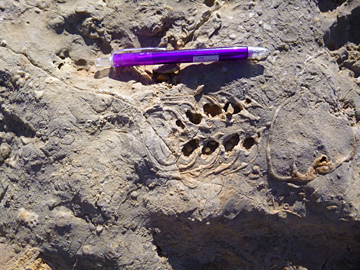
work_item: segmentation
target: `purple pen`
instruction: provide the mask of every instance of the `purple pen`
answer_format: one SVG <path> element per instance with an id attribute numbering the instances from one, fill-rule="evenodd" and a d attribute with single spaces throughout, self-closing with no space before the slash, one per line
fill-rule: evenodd
<path id="1" fill-rule="evenodd" d="M 205 48 L 197 49 L 175 50 L 168 50 L 165 48 L 149 48 L 127 49 L 116 51 L 108 58 L 99 58 L 95 60 L 96 66 L 110 66 L 115 67 L 128 66 L 151 65 L 159 64 L 182 63 L 205 62 L 223 61 L 236 60 L 249 59 L 261 57 L 267 54 L 268 50 L 260 47 L 220 47 L 218 48 Z"/>

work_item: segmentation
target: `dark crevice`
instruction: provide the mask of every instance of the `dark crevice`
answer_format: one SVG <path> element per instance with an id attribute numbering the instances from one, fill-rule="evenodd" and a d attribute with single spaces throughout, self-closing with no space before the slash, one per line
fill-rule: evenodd
<path id="1" fill-rule="evenodd" d="M 224 111 L 226 112 L 230 112 L 230 108 L 232 108 L 233 112 L 230 114 L 236 114 L 240 112 L 241 110 L 241 106 L 239 104 L 235 104 L 231 102 L 227 102 L 224 107 Z"/>
<path id="2" fill-rule="evenodd" d="M 193 152 L 195 149 L 199 147 L 199 143 L 198 140 L 194 139 L 191 140 L 185 144 L 182 150 L 182 151 L 185 157 L 186 156 L 190 156 Z"/>
<path id="3" fill-rule="evenodd" d="M 234 135 L 229 138 L 229 139 L 224 142 L 225 151 L 229 152 L 232 151 L 235 146 L 239 143 L 240 139 L 238 134 L 234 134 Z"/>
<path id="4" fill-rule="evenodd" d="M 210 115 L 213 117 L 215 117 L 217 115 L 221 114 L 222 111 L 220 106 L 213 104 L 215 105 L 209 104 L 205 104 L 203 107 L 203 109 L 205 113 L 205 114 Z"/>
<path id="5" fill-rule="evenodd" d="M 245 139 L 243 143 L 243 147 L 247 150 L 249 150 L 255 143 L 255 142 L 254 138 L 250 137 L 249 137 Z"/>
<path id="6" fill-rule="evenodd" d="M 201 122 L 202 118 L 201 114 L 195 113 L 189 110 L 186 113 L 186 115 L 190 122 L 194 123 L 195 124 L 199 124 Z"/>
<path id="7" fill-rule="evenodd" d="M 207 142 L 202 149 L 202 154 L 209 155 L 213 153 L 218 147 L 219 145 L 219 143 L 213 140 L 211 140 Z"/>
<path id="8" fill-rule="evenodd" d="M 58 69 L 61 70 L 61 69 L 64 65 L 64 63 L 60 63 L 58 66 Z"/>
<path id="9" fill-rule="evenodd" d="M 183 122 L 182 121 L 178 119 L 179 120 L 175 120 L 177 121 L 175 122 L 177 126 L 181 127 L 183 130 L 185 127 L 185 126 Z"/>
<path id="10" fill-rule="evenodd" d="M 165 257 L 165 255 L 163 253 L 161 248 L 159 247 L 161 246 L 156 246 L 156 250 L 159 257 Z"/>
<path id="11" fill-rule="evenodd" d="M 8 186 L 6 186 L 3 190 L 1 194 L 0 195 L 0 204 L 2 202 L 3 198 L 4 198 L 6 193 L 8 189 Z"/>
<path id="12" fill-rule="evenodd" d="M 85 59 L 80 59 L 76 61 L 75 60 L 75 64 L 78 66 L 86 66 L 87 62 Z"/>
<path id="13" fill-rule="evenodd" d="M 214 5 L 215 1 L 216 0 L 206 0 L 204 1 L 206 6 L 211 7 Z"/>
<path id="14" fill-rule="evenodd" d="M 167 258 L 165 257 L 167 257 L 165 253 L 164 255 L 164 253 L 160 246 L 156 244 L 155 240 L 154 242 L 153 242 L 156 248 L 156 251 L 159 257 Z M 153 239 L 156 239 L 157 234 L 155 233 L 157 232 L 154 232 L 152 233 Z"/>
<path id="15" fill-rule="evenodd" d="M 327 161 L 327 157 L 325 156 L 323 156 L 320 160 L 319 162 L 322 163 L 322 162 L 326 162 Z"/>

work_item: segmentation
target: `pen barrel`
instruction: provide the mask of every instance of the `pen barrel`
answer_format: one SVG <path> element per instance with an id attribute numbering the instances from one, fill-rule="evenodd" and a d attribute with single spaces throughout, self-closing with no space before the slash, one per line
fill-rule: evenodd
<path id="1" fill-rule="evenodd" d="M 114 67 L 123 66 L 131 66 L 148 65 L 159 64 L 182 63 L 205 62 L 223 61 L 238 60 L 247 59 L 249 55 L 248 52 L 248 47 L 226 47 L 222 48 L 209 48 L 201 49 L 179 50 L 160 51 L 146 52 L 134 53 L 114 54 L 112 59 Z"/>
<path id="2" fill-rule="evenodd" d="M 154 64 L 186 63 L 200 62 L 204 62 L 225 61 L 247 59 L 248 57 L 248 47 L 226 47 L 224 48 L 211 48 L 201 49 L 181 50 L 165 51 L 153 52 L 153 60 Z"/>
<path id="3" fill-rule="evenodd" d="M 141 52 L 139 53 L 128 53 L 114 54 L 112 57 L 113 66 L 117 67 L 124 66 L 131 66 L 148 65 L 152 65 L 154 64 L 153 59 L 153 52 Z"/>

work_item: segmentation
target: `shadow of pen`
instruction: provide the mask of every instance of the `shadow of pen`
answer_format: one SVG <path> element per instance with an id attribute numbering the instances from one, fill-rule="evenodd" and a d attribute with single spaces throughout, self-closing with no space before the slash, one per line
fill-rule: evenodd
<path id="1" fill-rule="evenodd" d="M 227 62 L 195 63 L 181 68 L 179 74 L 170 74 L 170 80 L 167 82 L 175 85 L 181 83 L 194 90 L 197 86 L 202 85 L 206 86 L 206 91 L 211 92 L 219 90 L 223 86 L 229 83 L 237 80 L 241 78 L 246 78 L 255 77 L 263 74 L 264 68 L 262 65 L 254 61 L 225 61 Z M 95 79 L 99 79 L 108 77 L 111 79 L 126 82 L 133 80 L 146 85 L 157 84 L 156 80 L 149 75 L 142 74 L 132 67 L 121 67 L 117 68 L 108 68 L 95 72 Z"/>
<path id="2" fill-rule="evenodd" d="M 118 67 L 116 68 L 108 67 L 103 69 L 96 72 L 94 76 L 95 79 L 102 79 L 107 77 L 111 79 L 124 82 L 133 81 L 141 82 L 142 84 L 147 85 L 155 84 L 156 82 L 150 75 L 144 76 L 146 75 L 142 74 L 136 70 L 132 67 Z"/>
<path id="3" fill-rule="evenodd" d="M 264 73 L 264 67 L 260 64 L 254 61 L 229 61 L 225 62 L 214 62 L 210 64 L 206 64 L 190 65 L 181 70 L 181 72 L 177 75 L 175 83 L 181 83 L 194 90 L 198 85 L 204 85 L 205 87 L 203 93 L 211 92 L 215 92 L 225 85 L 238 80 L 242 78 L 247 78 L 256 77 Z"/>

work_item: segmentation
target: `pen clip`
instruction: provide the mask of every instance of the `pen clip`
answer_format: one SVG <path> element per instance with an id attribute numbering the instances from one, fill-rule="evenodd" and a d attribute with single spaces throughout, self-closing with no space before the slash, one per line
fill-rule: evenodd
<path id="1" fill-rule="evenodd" d="M 167 50 L 166 48 L 152 47 L 146 47 L 144 48 L 133 48 L 121 49 L 114 52 L 113 55 L 116 54 L 129 53 L 133 52 L 150 51 L 162 51 Z"/>

